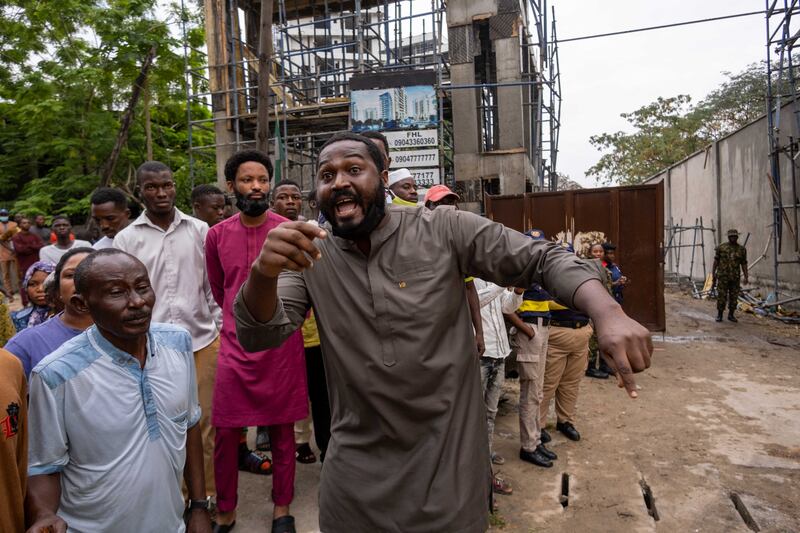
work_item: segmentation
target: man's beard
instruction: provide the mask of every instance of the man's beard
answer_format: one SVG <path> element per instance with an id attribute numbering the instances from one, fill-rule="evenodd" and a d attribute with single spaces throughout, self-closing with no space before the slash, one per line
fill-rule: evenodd
<path id="1" fill-rule="evenodd" d="M 234 192 L 236 199 L 236 206 L 241 212 L 247 216 L 253 217 L 257 217 L 266 212 L 269 206 L 265 193 L 263 198 L 259 199 L 251 199 L 235 190 Z"/>
<path id="2" fill-rule="evenodd" d="M 383 186 L 379 186 L 368 206 L 364 204 L 363 197 L 354 190 L 333 191 L 327 200 L 319 204 L 320 210 L 327 221 L 331 224 L 333 235 L 349 240 L 354 240 L 368 236 L 378 225 L 385 215 L 385 194 Z M 348 224 L 341 227 L 336 221 L 336 214 L 335 210 L 336 202 L 343 198 L 352 198 L 356 204 L 361 206 L 364 211 L 364 217 L 360 223 L 356 225 Z"/>

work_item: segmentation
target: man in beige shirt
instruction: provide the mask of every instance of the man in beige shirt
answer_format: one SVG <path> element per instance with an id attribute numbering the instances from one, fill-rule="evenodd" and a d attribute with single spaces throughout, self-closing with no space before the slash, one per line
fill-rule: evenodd
<path id="1" fill-rule="evenodd" d="M 467 273 L 503 286 L 528 286 L 537 281 L 564 302 L 587 311 L 597 322 L 602 351 L 611 354 L 632 398 L 637 395 L 632 374 L 649 367 L 652 345 L 648 332 L 625 315 L 600 282 L 595 268 L 551 243 L 531 240 L 521 234 L 473 214 L 445 207 L 430 211 L 422 208 L 385 206 L 381 179 L 386 173 L 378 148 L 362 136 L 348 133 L 333 136 L 321 149 L 317 169 L 317 197 L 327 222 L 323 228 L 304 222 L 287 222 L 271 231 L 235 304 L 238 338 L 247 351 L 276 346 L 301 325 L 312 304 L 317 318 L 331 402 L 332 435 L 320 483 L 320 528 L 328 533 L 378 531 L 483 533 L 488 525 L 491 477 L 485 410 L 481 393 L 478 355 L 463 286 Z"/>

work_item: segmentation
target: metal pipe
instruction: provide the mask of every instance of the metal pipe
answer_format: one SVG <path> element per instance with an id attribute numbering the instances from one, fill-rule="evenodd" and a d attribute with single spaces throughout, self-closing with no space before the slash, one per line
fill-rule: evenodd
<path id="1" fill-rule="evenodd" d="M 192 154 L 193 139 L 191 105 L 191 82 L 189 70 L 188 51 L 188 43 L 186 27 L 187 19 L 184 0 L 180 2 L 181 12 L 184 58 L 184 78 L 186 93 L 186 103 L 188 158 L 190 186 L 193 190 L 195 184 L 194 173 L 194 162 Z"/>

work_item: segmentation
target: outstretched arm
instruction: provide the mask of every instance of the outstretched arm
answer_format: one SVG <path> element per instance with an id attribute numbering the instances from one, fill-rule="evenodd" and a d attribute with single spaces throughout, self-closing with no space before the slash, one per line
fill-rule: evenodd
<path id="1" fill-rule="evenodd" d="M 635 382 L 631 373 L 640 372 L 649 367 L 652 353 L 652 342 L 648 331 L 626 315 L 602 284 L 598 265 L 582 260 L 554 243 L 532 240 L 518 232 L 473 214 L 461 211 L 444 210 L 438 215 L 449 219 L 453 243 L 463 272 L 468 272 L 499 285 L 525 287 L 538 283 L 558 300 L 568 306 L 587 313 L 595 324 L 601 351 L 611 358 L 618 372 L 619 378 L 632 398 L 637 396 Z"/>

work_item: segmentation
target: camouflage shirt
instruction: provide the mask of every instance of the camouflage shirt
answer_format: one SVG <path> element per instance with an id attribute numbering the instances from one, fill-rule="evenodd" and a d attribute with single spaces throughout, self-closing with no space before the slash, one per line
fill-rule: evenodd
<path id="1" fill-rule="evenodd" d="M 741 267 L 747 265 L 747 254 L 744 246 L 737 244 L 733 244 L 726 242 L 717 247 L 715 254 L 715 260 L 717 263 L 716 277 L 719 279 L 732 280 L 739 280 Z"/>

